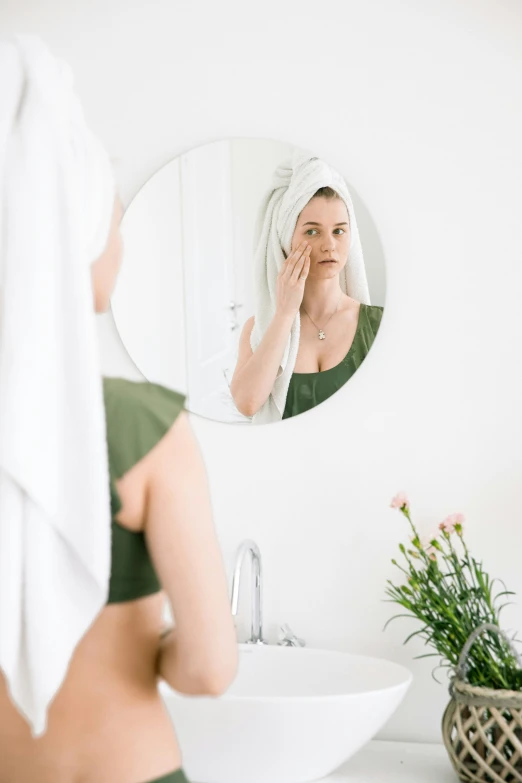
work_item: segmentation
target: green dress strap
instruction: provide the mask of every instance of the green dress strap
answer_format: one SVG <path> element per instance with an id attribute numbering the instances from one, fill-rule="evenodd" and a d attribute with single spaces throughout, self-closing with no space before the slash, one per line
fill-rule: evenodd
<path id="1" fill-rule="evenodd" d="M 103 383 L 105 404 L 107 437 L 109 456 L 109 468 L 113 479 L 120 479 L 157 444 L 170 428 L 184 407 L 185 395 L 160 385 L 148 382 L 135 382 L 120 378 L 105 377 Z"/>
<path id="2" fill-rule="evenodd" d="M 135 382 L 119 378 L 103 378 L 103 384 L 106 418 L 112 520 L 112 555 L 109 603 L 131 600 L 159 591 L 161 587 L 148 552 L 144 534 L 132 531 L 118 524 L 115 519 L 122 506 L 116 487 L 116 481 L 121 478 L 136 464 L 149 453 L 168 431 L 184 407 L 185 395 L 159 385 L 147 382 Z"/>

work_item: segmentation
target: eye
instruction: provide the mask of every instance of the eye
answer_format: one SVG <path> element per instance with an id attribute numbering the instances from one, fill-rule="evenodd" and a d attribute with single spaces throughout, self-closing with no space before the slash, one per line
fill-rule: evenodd
<path id="1" fill-rule="evenodd" d="M 342 232 L 343 235 L 345 232 L 345 230 L 341 228 L 338 228 L 334 230 L 337 231 Z"/>
<path id="2" fill-rule="evenodd" d="M 306 234 L 311 235 L 310 232 L 314 231 L 318 231 L 315 229 L 310 229 L 306 231 Z"/>

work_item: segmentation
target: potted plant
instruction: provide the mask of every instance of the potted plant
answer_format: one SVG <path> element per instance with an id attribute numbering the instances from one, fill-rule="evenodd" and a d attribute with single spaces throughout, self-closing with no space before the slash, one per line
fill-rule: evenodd
<path id="1" fill-rule="evenodd" d="M 406 638 L 405 643 L 414 637 L 421 637 L 433 651 L 417 657 L 439 657 L 441 667 L 450 668 L 450 700 L 442 721 L 443 740 L 459 779 L 467 783 L 522 783 L 522 666 L 513 642 L 499 626 L 500 613 L 506 604 L 505 599 L 513 593 L 504 588 L 497 592 L 494 585 L 500 580 L 491 580 L 480 562 L 471 555 L 464 538 L 463 514 L 452 514 L 441 523 L 436 535 L 423 540 L 412 520 L 408 498 L 402 492 L 392 499 L 391 506 L 399 510 L 409 523 L 411 534 L 409 544 L 399 544 L 401 559 L 391 561 L 402 573 L 401 585 L 388 580 L 386 592 L 392 602 L 401 606 L 406 612 L 391 618 L 405 616 L 414 618 L 421 624 Z"/>

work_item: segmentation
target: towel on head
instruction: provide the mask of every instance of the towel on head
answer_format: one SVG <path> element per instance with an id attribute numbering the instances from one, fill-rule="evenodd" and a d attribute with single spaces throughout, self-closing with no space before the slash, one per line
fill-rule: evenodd
<path id="1" fill-rule="evenodd" d="M 12 701 L 30 724 L 34 737 L 46 731 L 47 709 L 63 681 L 75 647 L 107 600 L 110 571 L 110 500 L 102 384 L 99 369 L 90 264 L 102 254 L 108 238 L 115 194 L 111 164 L 105 152 L 86 126 L 68 66 L 52 56 L 40 39 L 19 36 L 0 42 L 0 366 L 0 664 Z"/>
<path id="2" fill-rule="evenodd" d="M 347 262 L 340 274 L 340 284 L 344 293 L 365 304 L 370 304 L 370 299 L 362 249 L 352 202 L 346 183 L 339 173 L 306 150 L 296 149 L 290 159 L 279 165 L 274 174 L 271 188 L 263 199 L 256 223 L 254 246 L 254 290 L 255 302 L 254 325 L 250 340 L 252 351 L 256 350 L 275 314 L 277 278 L 282 265 L 291 251 L 292 240 L 299 214 L 319 189 L 328 186 L 335 190 L 345 203 L 349 214 L 351 238 Z M 300 317 L 298 312 L 294 321 L 277 376 L 269 398 L 252 419 L 254 424 L 262 424 L 282 419 L 288 390 L 298 351 L 300 334 Z"/>

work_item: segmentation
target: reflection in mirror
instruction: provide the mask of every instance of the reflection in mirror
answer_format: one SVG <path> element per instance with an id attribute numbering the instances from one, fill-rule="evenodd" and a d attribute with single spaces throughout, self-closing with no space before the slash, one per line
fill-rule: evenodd
<path id="1" fill-rule="evenodd" d="M 148 181 L 129 206 L 122 223 L 126 259 L 112 307 L 117 329 L 138 370 L 150 381 L 186 392 L 189 411 L 221 422 L 262 424 L 296 416 L 320 404 L 348 381 L 368 354 L 380 325 L 384 301 L 384 263 L 378 236 L 367 210 L 335 169 L 309 152 L 288 144 L 266 140 L 240 139 L 222 141 L 199 147 L 167 164 Z"/>

